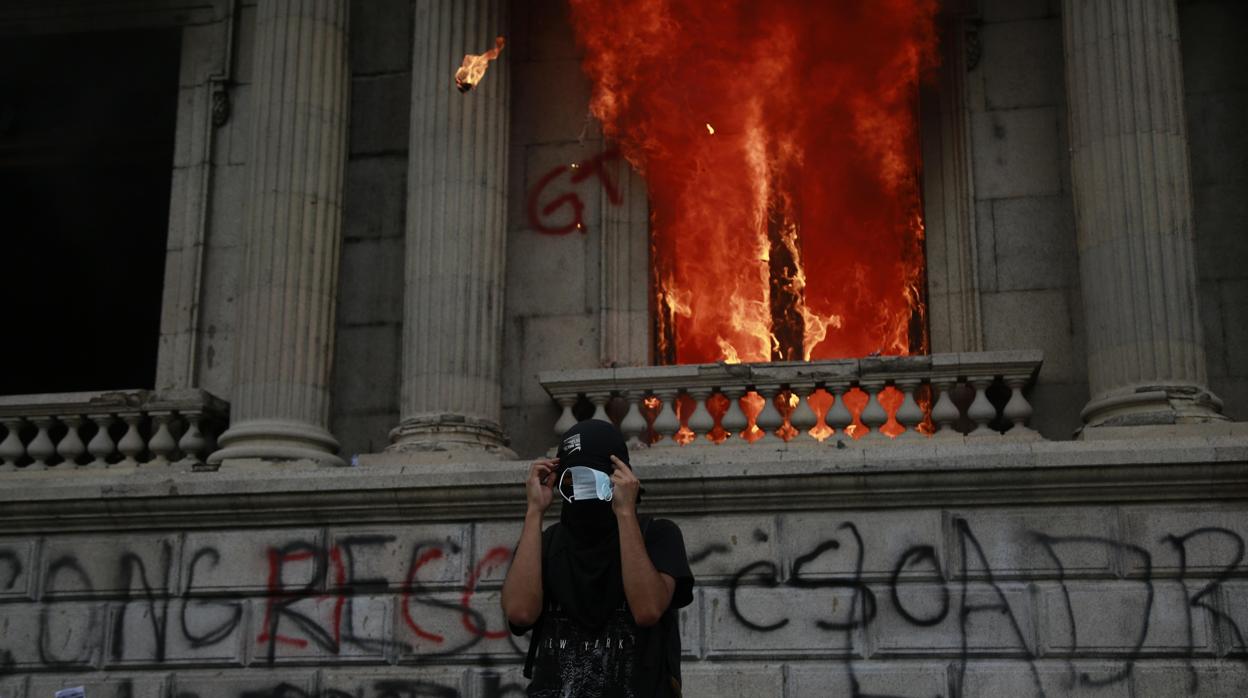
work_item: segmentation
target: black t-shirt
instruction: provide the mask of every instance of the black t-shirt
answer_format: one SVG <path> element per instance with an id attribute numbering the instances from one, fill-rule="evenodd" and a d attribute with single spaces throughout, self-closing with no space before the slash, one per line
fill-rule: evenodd
<path id="1" fill-rule="evenodd" d="M 526 675 L 532 679 L 526 695 L 539 698 L 574 697 L 645 698 L 680 695 L 680 643 L 677 610 L 692 602 L 693 579 L 679 526 L 668 520 L 643 517 L 640 522 L 648 555 L 656 570 L 674 577 L 676 585 L 671 603 L 657 624 L 644 628 L 637 626 L 626 606 L 616 609 L 602 628 L 585 628 L 574 622 L 562 611 L 560 601 L 547 593 L 543 612 L 534 626 Z M 543 576 L 547 578 L 552 558 L 548 553 L 556 536 L 565 535 L 557 522 L 543 533 Z M 512 627 L 519 634 L 529 629 Z M 552 588 L 544 583 L 544 591 Z"/>

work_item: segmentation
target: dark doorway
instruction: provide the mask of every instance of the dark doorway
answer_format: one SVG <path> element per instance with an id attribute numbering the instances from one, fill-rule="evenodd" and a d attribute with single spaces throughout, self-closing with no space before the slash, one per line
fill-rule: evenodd
<path id="1" fill-rule="evenodd" d="M 4 308 L 0 341 L 0 394 L 42 393 L 154 387 L 158 343 L 178 91 L 180 30 L 159 30 L 9 37 L 0 40 L 0 241 L 0 296 Z"/>

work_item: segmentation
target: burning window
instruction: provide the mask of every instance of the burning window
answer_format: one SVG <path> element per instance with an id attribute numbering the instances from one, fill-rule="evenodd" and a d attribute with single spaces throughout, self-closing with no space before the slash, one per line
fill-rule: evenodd
<path id="1" fill-rule="evenodd" d="M 793 360 L 926 352 L 925 286 L 917 111 L 919 74 L 935 60 L 934 0 L 737 2 L 717 3 L 664 0 L 571 0 L 573 24 L 585 52 L 584 66 L 594 85 L 591 109 L 646 180 L 650 197 L 657 352 L 659 363 Z"/>

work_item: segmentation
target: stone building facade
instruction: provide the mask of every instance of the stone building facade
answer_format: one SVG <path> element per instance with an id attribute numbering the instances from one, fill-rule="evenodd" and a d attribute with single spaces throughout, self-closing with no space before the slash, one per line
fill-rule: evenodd
<path id="1" fill-rule="evenodd" d="M 648 511 L 680 522 L 699 585 L 681 623 L 686 696 L 1248 696 L 1248 362 L 1248 168 L 1245 6 L 1234 0 L 944 0 L 940 9 L 942 67 L 921 95 L 931 355 L 788 364 L 651 366 L 646 190 L 587 114 L 589 92 L 563 2 L 487 0 L 14 0 L 0 5 L 0 49 L 9 105 L 0 104 L 0 168 L 5 198 L 5 374 L 0 381 L 0 697 L 43 698 L 77 685 L 90 697 L 522 695 L 523 640 L 508 636 L 496 601 L 523 510 L 524 470 L 574 419 L 613 418 L 631 438 Z M 860 415 L 868 436 L 847 437 L 848 413 L 828 412 L 829 439 L 777 438 L 781 414 L 764 409 L 760 442 L 675 445 L 677 395 L 698 406 L 683 423 L 698 438 L 715 427 L 704 407 L 708 396 L 885 390 L 903 391 L 896 440 L 878 433 L 888 417 L 874 400 Z M 461 56 L 485 50 L 501 32 L 508 45 L 471 94 L 450 89 Z M 931 390 L 933 435 L 918 434 L 920 390 Z M 817 419 L 800 400 L 788 423 L 806 429 Z"/>

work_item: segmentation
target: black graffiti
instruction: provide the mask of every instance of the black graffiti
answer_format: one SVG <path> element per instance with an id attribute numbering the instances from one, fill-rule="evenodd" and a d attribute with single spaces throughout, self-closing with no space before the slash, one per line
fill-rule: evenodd
<path id="1" fill-rule="evenodd" d="M 188 577 L 179 614 L 182 633 L 192 648 L 201 648 L 213 646 L 223 641 L 231 635 L 241 622 L 243 613 L 243 604 L 236 601 L 232 602 L 209 599 L 202 599 L 192 596 L 196 571 L 201 561 L 207 561 L 214 568 L 220 563 L 220 553 L 213 547 L 204 547 L 193 554 L 188 569 Z M 195 608 L 212 608 L 210 607 L 227 608 L 232 611 L 229 618 L 214 628 L 198 634 L 191 630 L 188 610 Z"/>
<path id="2" fill-rule="evenodd" d="M 953 522 L 958 534 L 961 557 L 961 611 L 959 615 L 959 628 L 961 651 L 957 673 L 957 683 L 960 692 L 965 684 L 965 673 L 968 660 L 968 622 L 975 613 L 996 612 L 1007 617 L 1016 640 L 1024 652 L 1034 685 L 1040 695 L 1044 694 L 1041 678 L 1035 663 L 1035 653 L 1027 647 L 1026 638 L 1004 592 L 994 579 L 990 565 L 980 543 L 975 537 L 965 519 L 958 518 Z M 991 588 L 996 599 L 996 603 L 972 604 L 968 601 L 971 576 L 969 572 L 969 553 L 973 548 L 983 568 L 984 582 Z"/>
<path id="3" fill-rule="evenodd" d="M 731 548 L 725 544 L 719 543 L 712 543 L 707 545 L 698 551 L 690 555 L 688 559 L 690 564 L 698 564 L 715 554 L 726 554 L 731 552 Z"/>
<path id="4" fill-rule="evenodd" d="M 23 566 L 21 560 L 15 551 L 8 549 L 0 548 L 0 564 L 7 568 L 8 574 L 7 578 L 1 577 L 4 581 L 0 585 L 0 590 L 8 591 L 13 589 L 17 581 L 23 570 Z"/>
<path id="5" fill-rule="evenodd" d="M 88 620 L 80 635 L 84 638 L 80 643 L 78 652 L 68 657 L 62 656 L 53 650 L 55 630 L 53 626 L 54 613 L 61 601 L 54 596 L 47 599 L 40 609 L 37 649 L 40 663 L 48 667 L 61 668 L 85 667 L 89 664 L 98 643 L 91 640 L 97 636 L 96 631 L 99 627 L 101 611 L 97 604 L 92 604 L 88 613 Z M 73 556 L 63 556 L 51 562 L 48 567 L 44 583 L 44 593 L 60 591 L 58 583 L 66 573 L 76 576 L 80 583 L 78 592 L 91 592 L 93 588 L 90 577 Z"/>
<path id="6" fill-rule="evenodd" d="M 1156 600 L 1153 556 L 1141 546 L 1097 536 L 1056 536 L 1031 531 L 1028 536 L 1052 562 L 1056 586 L 1067 628 L 1066 651 L 1058 655 L 1065 661 L 1068 672 L 1067 690 L 1104 687 L 1129 680 L 1145 650 Z M 952 519 L 953 539 L 960 558 L 956 589 L 946 578 L 935 546 L 925 544 L 908 547 L 896 559 L 887 580 L 889 600 L 898 618 L 911 627 L 926 628 L 942 624 L 956 611 L 959 648 L 951 689 L 956 697 L 967 692 L 966 677 L 977 616 L 1003 621 L 1008 639 L 1026 665 L 1034 695 L 1047 695 L 1037 663 L 1039 656 L 1010 601 L 1008 588 L 999 583 L 983 547 L 965 519 Z M 856 526 L 848 521 L 837 528 L 838 536 L 820 542 L 794 560 L 791 578 L 783 580 L 779 564 L 762 558 L 741 566 L 729 579 L 728 609 L 736 622 L 749 631 L 769 634 L 788 627 L 796 616 L 775 614 L 768 618 L 749 606 L 748 587 L 772 590 L 786 587 L 808 589 L 826 588 L 851 592 L 847 617 L 823 618 L 818 610 L 804 609 L 803 616 L 819 630 L 843 633 L 847 647 L 852 641 L 852 630 L 868 627 L 877 617 L 876 596 L 863 579 L 863 542 Z M 1100 674 L 1076 671 L 1075 659 L 1082 651 L 1079 622 L 1068 583 L 1065 558 L 1073 546 L 1100 546 L 1115 556 L 1133 559 L 1141 573 L 1128 581 L 1141 585 L 1142 597 L 1137 622 L 1130 628 L 1131 640 L 1117 667 Z M 1233 549 L 1211 580 L 1186 597 L 1189 690 L 1199 690 L 1194 665 L 1194 614 L 1201 608 L 1216 629 L 1224 626 L 1239 651 L 1248 650 L 1243 629 L 1213 601 L 1224 583 L 1239 573 L 1248 549 L 1240 535 L 1225 528 L 1207 527 L 1163 538 L 1177 551 L 1180 586 L 1190 576 L 1186 552 L 1193 538 L 1214 538 L 1228 542 Z M 852 541 L 853 565 L 844 573 L 828 578 L 815 578 L 803 572 L 817 559 L 834 551 L 846 551 L 845 542 Z M 891 698 L 863 693 L 852 657 L 845 658 L 850 694 L 858 698 Z M 934 589 L 934 601 L 930 607 L 917 608 L 913 596 L 903 597 L 902 589 Z M 927 571 L 937 584 L 903 585 L 903 574 L 917 570 Z"/>
<path id="7" fill-rule="evenodd" d="M 1222 623 L 1226 623 L 1233 640 L 1242 650 L 1248 650 L 1248 643 L 1241 628 L 1231 617 L 1207 601 L 1237 570 L 1245 555 L 1245 541 L 1234 532 L 1220 527 L 1201 527 L 1180 536 L 1168 535 L 1161 539 L 1171 544 L 1175 549 L 1179 559 L 1179 571 L 1178 582 L 1186 595 L 1187 563 L 1187 544 L 1191 539 L 1204 536 L 1211 537 L 1220 537 L 1230 542 L 1235 550 L 1233 558 L 1222 567 L 1210 582 L 1188 598 L 1185 605 L 1187 648 L 1187 665 L 1189 676 L 1189 689 L 1194 692 L 1199 687 L 1199 680 L 1192 660 L 1195 654 L 1194 628 L 1192 609 L 1199 608 L 1207 612 L 1215 628 L 1220 628 Z M 1248 655 L 1241 660 L 1248 664 Z"/>
<path id="8" fill-rule="evenodd" d="M 934 547 L 926 544 L 908 548 L 898 559 L 889 580 L 890 597 L 894 607 L 900 616 L 910 624 L 921 627 L 931 627 L 939 624 L 947 617 L 950 605 L 950 595 Z M 942 583 L 939 588 L 941 596 L 940 611 L 925 617 L 921 617 L 911 613 L 902 601 L 898 589 L 900 576 L 908 566 L 920 564 L 925 562 L 930 565 Z"/>
<path id="9" fill-rule="evenodd" d="M 1100 687 L 1124 681 L 1131 675 L 1135 661 L 1146 642 L 1154 599 L 1154 593 L 1151 555 L 1141 547 L 1101 537 L 1091 536 L 1071 536 L 1057 537 L 1033 532 L 1032 536 L 1044 549 L 1057 568 L 1057 578 L 1064 603 L 1070 635 L 1070 649 L 1066 657 L 1068 672 L 1068 687 L 1072 687 L 1077 683 L 1091 687 Z M 1074 664 L 1074 656 L 1078 653 L 1079 645 L 1077 629 L 1077 622 L 1066 581 L 1065 565 L 1057 551 L 1060 546 L 1077 544 L 1104 546 L 1112 550 L 1128 553 L 1138 556 L 1145 570 L 1142 582 L 1146 588 L 1146 600 L 1139 632 L 1134 646 L 1120 670 L 1107 676 L 1095 677 L 1087 673 L 1077 674 Z"/>
<path id="10" fill-rule="evenodd" d="M 168 614 L 170 574 L 172 561 L 172 546 L 166 541 L 161 546 L 161 559 L 163 570 L 163 577 L 158 595 L 154 590 L 148 576 L 146 566 L 140 557 L 132 553 L 124 553 L 121 559 L 123 599 L 115 618 L 113 629 L 112 655 L 114 659 L 121 659 L 125 648 L 125 613 L 132 599 L 132 591 L 136 570 L 138 574 L 137 581 L 141 584 L 155 643 L 156 661 L 163 662 L 165 658 Z"/>

